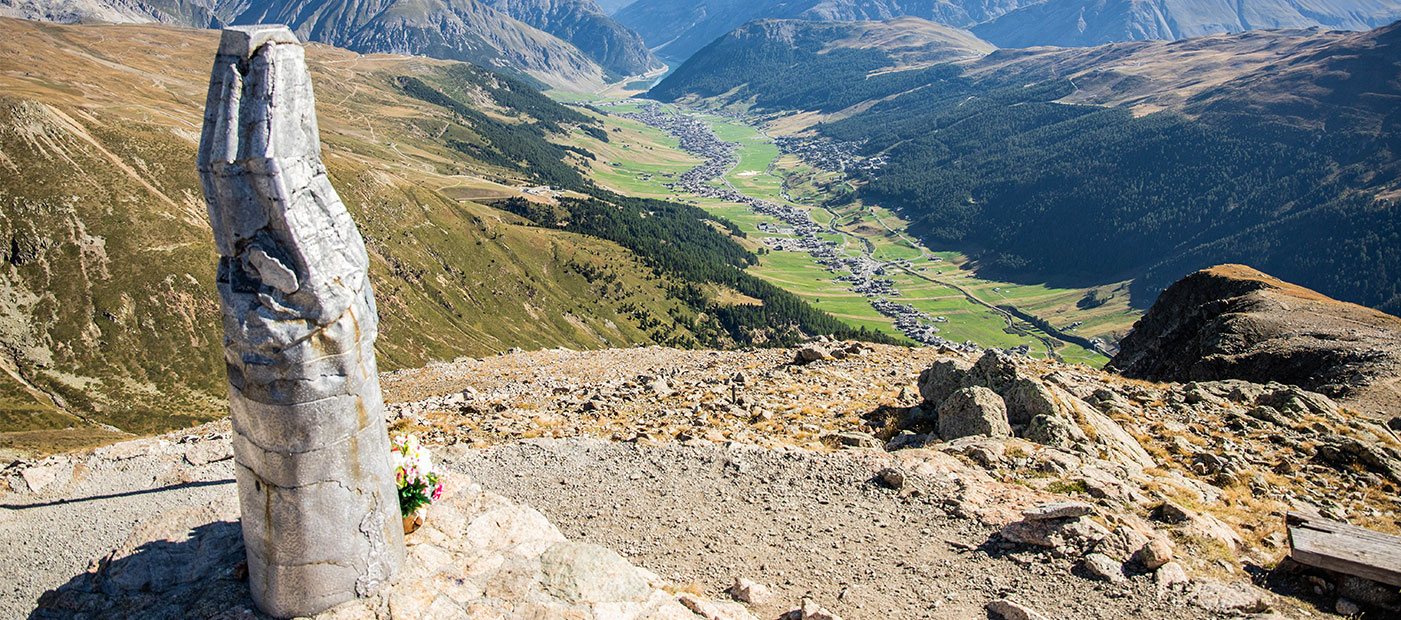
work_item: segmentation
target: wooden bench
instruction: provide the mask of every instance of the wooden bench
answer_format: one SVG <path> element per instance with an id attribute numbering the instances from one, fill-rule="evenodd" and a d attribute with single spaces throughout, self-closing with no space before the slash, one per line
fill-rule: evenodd
<path id="1" fill-rule="evenodd" d="M 1359 577 L 1401 588 L 1401 537 L 1297 512 L 1289 512 L 1286 521 L 1293 559 L 1301 564 Z"/>

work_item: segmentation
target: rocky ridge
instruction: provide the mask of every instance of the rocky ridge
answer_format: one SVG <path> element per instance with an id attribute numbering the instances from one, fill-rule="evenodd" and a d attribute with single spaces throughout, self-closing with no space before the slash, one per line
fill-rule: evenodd
<path id="1" fill-rule="evenodd" d="M 1401 414 L 1401 393 L 1396 386 L 1401 379 L 1401 319 L 1358 305 L 1340 302 L 1242 265 L 1223 265 L 1193 273 L 1167 289 L 1121 343 L 1121 351 L 1109 365 L 1128 377 L 1162 381 L 1207 381 L 1233 379 L 1261 382 L 1278 381 L 1325 394 L 1359 410 L 1384 419 Z"/>

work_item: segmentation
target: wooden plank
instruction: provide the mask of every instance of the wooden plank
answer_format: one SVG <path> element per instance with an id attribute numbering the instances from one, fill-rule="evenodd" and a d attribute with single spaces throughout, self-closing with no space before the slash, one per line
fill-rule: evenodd
<path id="1" fill-rule="evenodd" d="M 1286 518 L 1292 558 L 1299 563 L 1368 579 L 1393 586 L 1401 587 L 1401 537 L 1297 512 L 1290 512 Z"/>

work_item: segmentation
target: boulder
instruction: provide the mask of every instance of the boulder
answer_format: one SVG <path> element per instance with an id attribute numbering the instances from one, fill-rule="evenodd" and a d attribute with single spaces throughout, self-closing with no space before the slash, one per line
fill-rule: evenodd
<path id="1" fill-rule="evenodd" d="M 1248 583 L 1242 582 L 1223 583 L 1211 581 L 1196 582 L 1192 594 L 1192 602 L 1206 610 L 1216 613 L 1262 613 L 1269 610 L 1270 605 L 1265 592 Z"/>
<path id="2" fill-rule="evenodd" d="M 939 407 L 939 434 L 945 441 L 973 435 L 986 435 L 992 437 L 1011 437 L 1011 430 L 1002 398 L 988 388 L 976 386 L 959 389 L 948 397 Z"/>
<path id="3" fill-rule="evenodd" d="M 543 589 L 554 597 L 569 603 L 615 601 L 643 601 L 652 593 L 646 575 L 612 550 L 589 543 L 567 541 L 555 544 L 540 556 L 540 582 Z"/>
<path id="4" fill-rule="evenodd" d="M 1069 450 L 1081 444 L 1084 437 L 1082 432 L 1069 420 L 1058 415 L 1038 415 L 1030 420 L 1023 432 L 1023 437 L 1029 441 L 1051 447 Z"/>
<path id="5" fill-rule="evenodd" d="M 962 387 L 964 378 L 973 365 L 961 359 L 955 358 L 945 358 L 935 362 L 920 374 L 917 383 L 920 394 L 923 399 L 936 407 L 956 391 Z"/>
<path id="6" fill-rule="evenodd" d="M 1119 583 L 1125 581 L 1126 577 L 1123 572 L 1123 563 L 1106 555 L 1099 552 L 1087 554 L 1084 559 L 1084 567 L 1089 574 L 1096 578 L 1113 583 Z"/>
<path id="7" fill-rule="evenodd" d="M 737 578 L 734 584 L 727 590 L 734 600 L 751 605 L 765 605 L 771 598 L 771 591 L 762 584 L 743 578 Z"/>
<path id="8" fill-rule="evenodd" d="M 1137 552 L 1149 543 L 1149 539 L 1135 530 L 1124 525 L 1120 525 L 1110 532 L 1110 534 L 1096 543 L 1094 549 L 1095 553 L 1109 557 L 1121 564 L 1127 562 L 1134 557 Z"/>
<path id="9" fill-rule="evenodd" d="M 808 345 L 799 348 L 795 353 L 793 363 L 801 365 L 821 360 L 830 359 L 830 355 L 826 350 L 816 346 Z"/>
<path id="10" fill-rule="evenodd" d="M 990 389 L 998 394 L 1002 394 L 1009 390 L 1021 375 L 1021 370 L 1017 367 L 1017 357 L 995 349 L 988 349 L 963 378 L 963 387 L 969 387 L 978 386 Z"/>
<path id="11" fill-rule="evenodd" d="M 1091 520 L 1080 518 L 1069 519 L 1025 520 L 1008 523 L 1000 532 L 1002 538 L 1012 542 L 1052 548 L 1072 548 L 1081 551 L 1110 534 L 1103 526 Z"/>
<path id="12" fill-rule="evenodd" d="M 1170 561 L 1157 569 L 1154 575 L 1155 582 L 1159 590 L 1166 590 L 1178 585 L 1190 583 L 1190 579 L 1182 565 L 1174 561 Z"/>
<path id="13" fill-rule="evenodd" d="M 1174 550 L 1172 544 L 1163 537 L 1155 537 L 1141 547 L 1134 555 L 1132 559 L 1142 565 L 1149 570 L 1157 570 L 1171 562 L 1174 557 Z"/>
<path id="14" fill-rule="evenodd" d="M 1062 417 L 1063 408 L 1056 403 L 1054 394 L 1040 381 L 1023 377 L 1013 381 L 1011 385 L 1003 394 L 1007 409 L 1009 422 L 1014 425 L 1026 425 L 1038 416 L 1051 416 Z"/>

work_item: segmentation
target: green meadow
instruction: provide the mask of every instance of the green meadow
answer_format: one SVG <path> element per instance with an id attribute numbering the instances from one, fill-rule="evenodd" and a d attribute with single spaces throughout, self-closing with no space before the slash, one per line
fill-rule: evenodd
<path id="1" fill-rule="evenodd" d="M 1012 305 L 1064 330 L 1077 321 L 1082 323 L 1067 332 L 1086 337 L 1122 334 L 1137 316 L 1127 308 L 1127 291 L 1113 285 L 1100 292 L 1110 302 L 1087 310 L 1076 306 L 1089 290 L 1052 288 L 1042 284 L 1017 284 L 980 279 L 968 258 L 957 251 L 925 249 L 905 233 L 908 223 L 889 210 L 855 201 L 829 210 L 816 205 L 828 187 L 850 187 L 837 173 L 815 170 L 792 156 L 783 156 L 769 138 L 753 127 L 720 116 L 700 115 L 722 140 L 738 143 L 738 162 L 724 179 L 741 193 L 806 209 L 815 222 L 838 230 L 820 235 L 849 256 L 861 256 L 868 247 L 873 258 L 883 261 L 907 261 L 909 272 L 892 267 L 887 274 L 901 294 L 891 299 L 949 321 L 937 324 L 941 336 L 956 342 L 971 341 L 985 347 L 1006 348 L 1029 344 L 1033 355 L 1045 357 L 1050 340 L 1057 354 L 1068 361 L 1102 366 L 1108 358 L 1056 337 L 969 299 L 964 292 L 989 305 Z M 864 296 L 856 293 L 807 253 L 768 250 L 761 240 L 774 234 L 758 231 L 762 221 L 783 229 L 787 224 L 738 204 L 681 193 L 664 187 L 680 174 L 702 162 L 680 150 L 677 141 L 661 131 L 612 115 L 604 117 L 610 139 L 607 144 L 578 132 L 567 143 L 587 148 L 598 157 L 590 163 L 597 183 L 634 195 L 689 201 L 736 225 L 745 236 L 744 244 L 761 255 L 759 264 L 751 268 L 752 273 L 792 292 L 843 321 L 898 336 L 891 319 L 878 313 Z M 615 115 L 638 109 L 638 103 L 602 107 Z"/>

